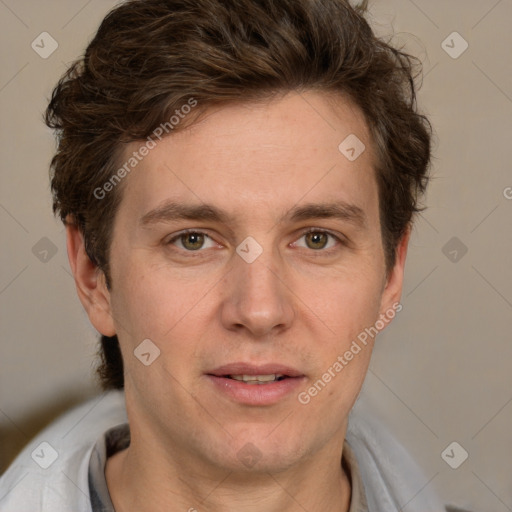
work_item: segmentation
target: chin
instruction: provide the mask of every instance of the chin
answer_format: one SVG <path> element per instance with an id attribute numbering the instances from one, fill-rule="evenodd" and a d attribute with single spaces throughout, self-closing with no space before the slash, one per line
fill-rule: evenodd
<path id="1" fill-rule="evenodd" d="M 285 470 L 297 464 L 306 454 L 306 445 L 304 437 L 290 432 L 283 429 L 281 435 L 276 435 L 275 426 L 263 428 L 249 429 L 235 437 L 230 445 L 230 461 L 234 466 L 232 470 L 240 472 L 263 473 L 277 473 Z"/>

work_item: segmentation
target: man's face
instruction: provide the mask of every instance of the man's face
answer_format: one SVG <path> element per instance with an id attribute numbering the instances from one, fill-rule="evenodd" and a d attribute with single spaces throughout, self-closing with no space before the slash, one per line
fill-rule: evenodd
<path id="1" fill-rule="evenodd" d="M 373 167 L 374 161 L 368 130 L 358 109 L 339 97 L 336 106 L 324 93 L 293 94 L 265 103 L 232 105 L 212 110 L 202 121 L 159 142 L 124 181 L 123 199 L 115 219 L 110 256 L 112 284 L 109 305 L 124 358 L 127 407 L 133 436 L 147 450 L 163 450 L 183 460 L 230 470 L 252 467 L 276 472 L 318 453 L 341 450 L 348 414 L 359 392 L 371 357 L 372 339 L 340 367 L 335 365 L 365 328 L 372 326 L 397 297 L 387 284 L 379 218 L 378 193 Z M 352 162 L 337 147 L 352 133 L 366 145 L 366 150 Z M 145 366 L 133 352 L 147 338 L 161 351 L 159 357 Z M 251 384 L 238 380 L 244 375 L 284 374 L 283 380 Z M 201 218 L 186 218 L 178 213 L 184 210 L 204 210 Z M 153 360 L 155 348 L 148 343 L 143 359 Z M 137 142 L 125 154 L 126 159 L 140 146 Z M 307 392 L 317 383 L 317 392 Z"/>

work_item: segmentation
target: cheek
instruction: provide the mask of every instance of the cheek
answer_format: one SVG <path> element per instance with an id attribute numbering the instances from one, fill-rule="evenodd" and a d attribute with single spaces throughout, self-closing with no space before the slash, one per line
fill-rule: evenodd
<path id="1" fill-rule="evenodd" d="M 114 317 L 117 324 L 118 334 L 123 333 L 135 342 L 147 338 L 158 338 L 164 328 L 171 329 L 174 318 L 173 305 L 178 305 L 182 303 L 180 295 L 180 287 L 174 287 L 171 295 L 165 284 L 160 280 L 156 279 L 156 275 L 142 262 L 132 257 L 131 261 L 127 259 L 123 261 L 118 259 L 118 265 L 112 269 L 113 283 L 111 304 Z"/>
<path id="2" fill-rule="evenodd" d="M 375 335 L 371 328 L 379 317 L 380 293 L 381 293 L 379 277 L 376 273 L 372 278 L 367 274 L 365 280 L 354 274 L 349 277 L 324 283 L 323 291 L 317 291 L 314 307 L 323 323 L 317 321 L 317 337 L 322 339 L 322 344 L 317 344 L 311 356 L 316 362 L 314 374 L 302 396 L 303 400 L 314 402 L 311 407 L 319 412 L 325 407 L 332 409 L 333 416 L 346 414 L 355 400 L 364 380 L 371 357 Z"/>
<path id="3" fill-rule="evenodd" d="M 132 250 L 132 261 L 125 261 L 118 265 L 115 276 L 117 281 L 112 294 L 112 307 L 119 334 L 130 340 L 130 345 L 136 345 L 146 338 L 152 339 L 163 350 L 170 350 L 184 338 L 184 332 L 190 338 L 191 334 L 200 330 L 202 326 L 198 319 L 203 319 L 203 325 L 209 321 L 212 313 L 211 297 L 206 297 L 207 291 L 213 288 L 218 279 L 217 275 L 204 275 L 199 278 L 193 273 L 181 273 L 167 264 L 150 264 L 145 258 L 145 250 L 135 255 Z M 167 342 L 171 339 L 175 340 L 172 345 Z"/>
<path id="4" fill-rule="evenodd" d="M 301 390 L 302 394 L 298 397 L 299 403 L 304 404 L 317 414 L 324 415 L 327 423 L 329 417 L 335 425 L 337 418 L 345 416 L 353 405 L 363 383 L 371 357 L 375 336 L 371 329 L 379 317 L 380 291 L 379 278 L 362 280 L 353 275 L 353 279 L 342 280 L 338 283 L 330 283 L 323 288 L 323 292 L 317 292 L 314 308 L 320 312 L 320 321 L 316 320 L 318 337 L 323 342 L 317 344 L 310 357 L 316 361 L 315 370 L 306 388 Z"/>
<path id="5" fill-rule="evenodd" d="M 380 275 L 369 265 L 366 269 L 345 271 L 322 281 L 316 281 L 308 294 L 313 308 L 318 315 L 335 333 L 336 338 L 346 340 L 355 336 L 366 327 L 373 324 L 378 317 L 382 289 Z"/>

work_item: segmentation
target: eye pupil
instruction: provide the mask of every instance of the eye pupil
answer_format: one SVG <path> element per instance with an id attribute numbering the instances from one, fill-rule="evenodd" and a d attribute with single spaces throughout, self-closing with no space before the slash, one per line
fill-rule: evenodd
<path id="1" fill-rule="evenodd" d="M 325 247 L 327 243 L 328 238 L 326 233 L 316 232 L 310 232 L 312 233 L 307 233 L 306 238 L 309 247 L 313 249 L 321 249 Z M 309 242 L 312 242 L 313 246 L 311 246 Z"/>
<path id="2" fill-rule="evenodd" d="M 185 233 L 182 237 L 182 242 L 184 247 L 191 250 L 196 250 L 201 248 L 204 242 L 204 235 L 200 233 Z M 190 240 L 190 244 L 189 245 L 188 240 Z"/>

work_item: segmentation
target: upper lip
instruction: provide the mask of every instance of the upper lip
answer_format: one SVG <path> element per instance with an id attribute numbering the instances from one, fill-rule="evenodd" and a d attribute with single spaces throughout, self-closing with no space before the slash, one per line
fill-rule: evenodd
<path id="1" fill-rule="evenodd" d="M 207 372 L 208 375 L 218 376 L 235 375 L 268 375 L 277 374 L 289 377 L 300 377 L 305 375 L 294 368 L 280 364 L 270 363 L 261 365 L 257 365 L 241 362 L 237 362 L 218 367 L 213 370 Z"/>

